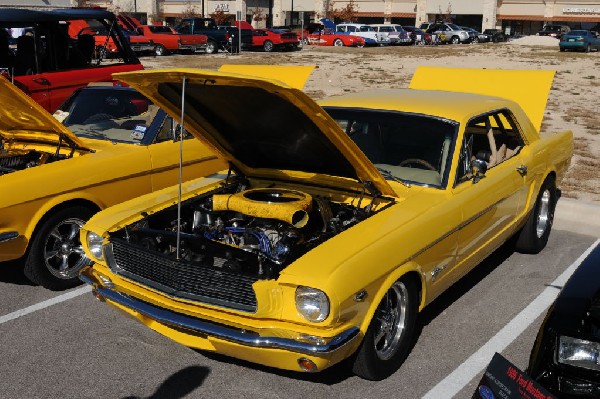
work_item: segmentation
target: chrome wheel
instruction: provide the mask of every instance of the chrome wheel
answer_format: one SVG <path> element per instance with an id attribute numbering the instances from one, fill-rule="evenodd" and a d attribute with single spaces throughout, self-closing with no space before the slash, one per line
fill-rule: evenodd
<path id="1" fill-rule="evenodd" d="M 344 46 L 343 41 L 340 39 L 336 39 L 333 44 L 335 45 L 333 46 Z"/>
<path id="2" fill-rule="evenodd" d="M 213 41 L 208 41 L 205 50 L 206 54 L 212 54 L 217 52 L 217 46 L 215 42 Z"/>
<path id="3" fill-rule="evenodd" d="M 155 55 L 158 56 L 162 56 L 166 55 L 166 49 L 163 45 L 159 44 L 155 46 Z"/>
<path id="4" fill-rule="evenodd" d="M 43 250 L 43 254 L 46 267 L 51 274 L 60 279 L 70 279 L 76 277 L 81 268 L 90 262 L 83 250 L 79 237 L 79 231 L 86 221 L 76 218 L 69 218 L 61 222 L 51 230 L 44 243 Z"/>
<path id="5" fill-rule="evenodd" d="M 274 47 L 272 42 L 267 40 L 267 41 L 264 42 L 263 47 L 264 51 L 266 52 L 270 52 L 272 51 Z"/>
<path id="6" fill-rule="evenodd" d="M 550 217 L 551 193 L 547 188 L 542 194 L 539 201 L 539 211 L 537 216 L 536 227 L 536 234 L 538 238 L 541 238 L 545 233 L 549 223 Z"/>
<path id="7" fill-rule="evenodd" d="M 397 281 L 388 291 L 384 297 L 374 317 L 375 324 L 374 341 L 375 352 L 381 360 L 389 360 L 395 355 L 399 348 L 399 343 L 405 331 L 407 324 L 407 310 L 409 298 L 408 290 L 403 282 Z"/>

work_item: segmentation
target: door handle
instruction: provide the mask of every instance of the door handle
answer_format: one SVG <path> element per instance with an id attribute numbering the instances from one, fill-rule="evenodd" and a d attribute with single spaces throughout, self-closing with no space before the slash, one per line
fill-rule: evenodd
<path id="1" fill-rule="evenodd" d="M 32 80 L 37 83 L 43 85 L 50 85 L 50 83 L 48 79 L 41 77 L 43 78 L 33 78 Z"/>
<path id="2" fill-rule="evenodd" d="M 523 176 L 527 175 L 528 167 L 524 165 L 522 165 L 516 168 L 516 169 L 518 173 L 522 176 Z"/>

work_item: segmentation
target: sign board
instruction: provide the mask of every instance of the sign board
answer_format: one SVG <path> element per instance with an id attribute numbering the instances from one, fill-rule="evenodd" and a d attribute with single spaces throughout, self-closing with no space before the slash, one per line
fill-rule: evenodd
<path id="1" fill-rule="evenodd" d="M 471 399 L 491 399 L 495 398 L 514 399 L 557 399 L 538 383 L 507 360 L 501 355 L 496 352 L 492 359 L 480 381 Z"/>

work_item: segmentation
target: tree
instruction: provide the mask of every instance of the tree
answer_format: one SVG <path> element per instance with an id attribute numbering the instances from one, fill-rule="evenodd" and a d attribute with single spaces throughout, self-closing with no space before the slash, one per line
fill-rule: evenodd
<path id="1" fill-rule="evenodd" d="M 442 11 L 441 6 L 439 6 L 438 15 L 436 15 L 436 21 L 440 21 L 448 23 L 452 23 L 452 6 L 449 2 L 447 8 L 445 12 Z"/>
<path id="2" fill-rule="evenodd" d="M 199 17 L 200 15 L 196 6 L 197 5 L 192 4 L 189 0 L 186 4 L 186 5 L 181 14 L 181 19 L 188 18 L 192 18 Z"/>
<path id="3" fill-rule="evenodd" d="M 335 8 L 335 2 L 333 1 L 327 3 L 326 13 L 326 17 L 336 22 L 340 21 L 343 22 L 355 22 L 358 18 L 357 14 L 358 12 L 358 6 L 354 0 L 350 0 L 342 9 Z"/>
<path id="4" fill-rule="evenodd" d="M 209 14 L 210 17 L 214 19 L 216 24 L 219 25 L 225 25 L 230 24 L 230 22 L 233 16 L 230 14 L 226 14 L 223 9 L 218 8 L 220 9 L 216 9 L 213 13 Z"/>

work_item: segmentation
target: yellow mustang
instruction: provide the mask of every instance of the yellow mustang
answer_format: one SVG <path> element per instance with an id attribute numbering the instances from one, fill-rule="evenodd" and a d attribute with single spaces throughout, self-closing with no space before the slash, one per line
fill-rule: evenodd
<path id="1" fill-rule="evenodd" d="M 95 212 L 108 206 L 178 183 L 179 144 L 172 141 L 171 121 L 162 110 L 131 88 L 117 87 L 90 87 L 82 89 L 69 99 L 56 113 L 57 118 L 63 120 L 62 124 L 7 80 L 0 77 L 0 98 L 2 113 L 0 122 L 0 262 L 23 258 L 25 263 L 24 272 L 30 280 L 51 289 L 65 289 L 81 282 L 78 277 L 81 267 L 89 263 L 79 243 L 79 229 Z M 185 140 L 183 174 L 185 179 L 195 178 L 223 169 L 227 165 L 197 140 Z"/>
<path id="2" fill-rule="evenodd" d="M 541 138 L 538 132 L 554 72 L 432 69 L 420 68 L 408 89 L 371 91 L 328 99 L 318 105 L 300 91 L 273 79 L 197 70 L 151 71 L 118 75 L 173 115 L 185 114 L 185 127 L 229 162 L 229 172 L 209 176 L 114 206 L 95 215 L 80 231 L 85 250 L 95 264 L 82 270 L 81 278 L 92 286 L 95 296 L 121 309 L 149 327 L 185 345 L 283 369 L 317 372 L 352 356 L 354 373 L 366 379 L 380 380 L 396 370 L 407 354 L 419 311 L 513 235 L 519 252 L 539 253 L 547 242 L 559 193 L 557 186 L 569 165 L 573 147 L 571 131 Z M 494 92 L 512 99 L 485 95 Z"/>

